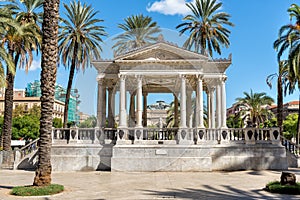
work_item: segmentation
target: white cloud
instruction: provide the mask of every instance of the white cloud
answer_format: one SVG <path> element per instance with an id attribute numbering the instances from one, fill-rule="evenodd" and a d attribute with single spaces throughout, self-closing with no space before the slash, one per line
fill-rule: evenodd
<path id="1" fill-rule="evenodd" d="M 30 71 L 34 71 L 38 69 L 41 69 L 41 61 L 39 60 L 33 60 L 31 65 L 28 70 Z"/>
<path id="2" fill-rule="evenodd" d="M 152 4 L 148 4 L 147 8 L 146 8 L 148 12 L 158 12 L 167 15 L 177 15 L 175 14 L 184 15 L 188 14 L 191 12 L 189 8 L 186 5 L 186 3 L 191 2 L 191 1 L 181 0 L 159 0 L 161 1 L 156 1 Z M 192 1 L 193 3 L 195 0 Z"/>

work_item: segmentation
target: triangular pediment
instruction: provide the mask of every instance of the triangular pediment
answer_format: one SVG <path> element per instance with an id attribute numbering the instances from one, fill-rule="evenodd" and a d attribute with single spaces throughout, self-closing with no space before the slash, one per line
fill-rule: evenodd
<path id="1" fill-rule="evenodd" d="M 204 55 L 191 51 L 181 48 L 172 44 L 167 43 L 163 42 L 159 42 L 154 44 L 143 47 L 133 50 L 121 55 L 115 57 L 115 60 L 143 60 L 147 61 L 147 60 L 151 61 L 160 60 L 208 60 L 208 57 Z"/>

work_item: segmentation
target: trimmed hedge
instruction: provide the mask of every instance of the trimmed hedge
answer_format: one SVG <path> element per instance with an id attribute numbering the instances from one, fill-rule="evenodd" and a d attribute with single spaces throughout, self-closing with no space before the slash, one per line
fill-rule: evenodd
<path id="1" fill-rule="evenodd" d="M 275 181 L 268 183 L 264 189 L 264 190 L 268 191 L 272 193 L 288 194 L 292 194 L 296 195 L 300 194 L 300 183 L 298 182 L 297 181 L 296 185 L 281 185 L 279 181 Z"/>

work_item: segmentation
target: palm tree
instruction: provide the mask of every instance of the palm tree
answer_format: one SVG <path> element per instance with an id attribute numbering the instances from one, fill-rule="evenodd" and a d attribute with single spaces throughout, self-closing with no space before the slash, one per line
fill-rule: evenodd
<path id="1" fill-rule="evenodd" d="M 70 71 L 67 88 L 65 101 L 64 118 L 64 127 L 67 127 L 68 114 L 69 102 L 75 69 L 79 70 L 80 69 L 85 70 L 90 64 L 90 59 L 99 59 L 100 57 L 101 47 L 100 43 L 102 42 L 101 36 L 105 36 L 107 35 L 103 27 L 96 24 L 104 21 L 94 17 L 99 12 L 95 12 L 91 5 L 82 4 L 74 0 L 70 5 L 64 4 L 64 6 L 67 12 L 65 13 L 68 20 L 61 19 L 63 23 L 60 27 L 60 32 L 58 37 L 59 47 L 59 54 L 61 58 L 63 64 L 70 67 Z"/>
<path id="2" fill-rule="evenodd" d="M 33 59 L 32 51 L 36 50 L 38 53 L 39 45 L 41 40 L 40 31 L 34 20 L 31 22 L 27 23 L 23 21 L 22 22 L 23 18 L 18 18 L 20 12 L 22 14 L 22 8 L 16 1 L 12 0 L 10 4 L 5 4 L 4 6 L 6 10 L 10 10 L 11 20 L 15 18 L 18 23 L 20 24 L 20 28 L 22 31 L 20 32 L 13 27 L 6 27 L 6 30 L 2 38 L 2 44 L 7 46 L 8 53 L 12 58 L 14 63 L 14 67 L 13 71 L 9 70 L 9 67 L 6 71 L 6 80 L 7 86 L 5 90 L 4 120 L 2 132 L 3 136 L 3 150 L 9 151 L 11 147 L 12 118 L 13 102 L 13 94 L 14 82 L 16 67 L 25 67 L 26 71 L 27 71 Z M 36 6 L 36 8 L 29 11 L 32 12 L 40 8 Z M 28 12 L 29 8 L 26 8 Z M 17 21 L 17 19 L 21 20 Z"/>
<path id="3" fill-rule="evenodd" d="M 126 22 L 117 26 L 124 31 L 126 31 L 113 39 L 117 41 L 112 47 L 115 51 L 115 55 L 119 55 L 126 52 L 126 51 L 141 47 L 146 45 L 151 44 L 156 42 L 158 38 L 157 34 L 161 31 L 156 22 L 153 22 L 151 17 L 140 14 L 141 15 L 133 15 L 123 20 Z"/>
<path id="4" fill-rule="evenodd" d="M 42 69 L 41 74 L 41 107 L 40 130 L 40 136 L 38 152 L 39 159 L 37 168 L 34 180 L 33 185 L 39 186 L 43 186 L 51 184 L 51 148 L 52 142 L 51 138 L 52 122 L 52 118 L 54 101 L 54 97 L 56 77 L 57 68 L 58 52 L 58 28 L 59 8 L 60 0 L 45 0 L 43 5 L 44 11 L 44 18 L 42 26 L 43 39 L 42 42 L 42 52 L 41 65 Z"/>
<path id="5" fill-rule="evenodd" d="M 277 122 L 280 132 L 280 134 L 282 134 L 283 128 L 283 98 L 284 88 L 285 90 L 285 95 L 289 84 L 288 82 L 289 80 L 288 73 L 288 63 L 285 59 L 285 61 L 280 61 L 279 64 L 278 73 L 274 73 L 268 76 L 266 80 L 267 83 L 270 88 L 272 88 L 272 81 L 275 77 L 276 78 L 277 90 Z"/>
<path id="6" fill-rule="evenodd" d="M 275 50 L 278 51 L 277 57 L 279 62 L 284 53 L 287 52 L 288 56 L 288 61 L 289 65 L 288 70 L 290 86 L 289 87 L 289 93 L 293 93 L 296 85 L 298 84 L 298 89 L 300 89 L 299 80 L 300 82 L 300 70 L 299 66 L 300 62 L 300 7 L 296 4 L 292 4 L 288 10 L 290 17 L 291 23 L 282 26 L 279 31 L 279 38 L 275 41 L 273 45 Z M 297 127 L 298 141 L 300 136 L 300 117 L 298 119 L 298 129 Z M 300 106 L 299 104 L 299 109 L 298 116 L 300 116 Z M 293 20 L 296 22 L 293 24 Z M 299 141 L 296 142 L 299 143 Z"/>
<path id="7" fill-rule="evenodd" d="M 217 12 L 222 7 L 222 3 L 216 0 L 195 0 L 195 2 L 187 3 L 187 7 L 193 12 L 183 18 L 184 22 L 178 25 L 176 28 L 177 29 L 181 28 L 180 35 L 184 34 L 187 31 L 189 31 L 189 38 L 185 42 L 183 46 L 188 49 L 194 48 L 195 51 L 204 54 L 207 49 L 209 54 L 212 58 L 213 54 L 213 50 L 217 52 L 220 56 L 221 52 L 221 47 L 226 46 L 224 47 L 228 48 L 230 43 L 229 38 L 230 31 L 224 27 L 224 25 L 233 26 L 235 25 L 229 21 L 230 15 L 224 12 Z"/>
<path id="8" fill-rule="evenodd" d="M 268 115 L 267 110 L 263 106 L 270 105 L 275 101 L 269 96 L 267 96 L 265 92 L 257 93 L 253 93 L 252 89 L 250 93 L 245 92 L 243 93 L 245 97 L 240 98 L 236 98 L 237 104 L 246 107 L 248 112 L 249 112 L 250 119 L 252 123 L 252 124 L 257 125 L 259 126 L 260 124 L 264 122 L 264 121 Z"/>

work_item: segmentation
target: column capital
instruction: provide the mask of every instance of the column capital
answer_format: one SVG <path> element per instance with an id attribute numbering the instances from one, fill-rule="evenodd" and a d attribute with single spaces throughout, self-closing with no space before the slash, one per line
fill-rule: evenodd
<path id="1" fill-rule="evenodd" d="M 196 75 L 198 81 L 203 80 L 204 76 L 203 74 L 200 74 Z"/>
<path id="2" fill-rule="evenodd" d="M 142 95 L 146 97 L 148 96 L 148 92 L 144 92 L 143 90 Z"/>
<path id="3" fill-rule="evenodd" d="M 138 75 L 140 74 L 134 76 L 134 77 L 139 80 L 142 80 L 143 79 L 143 75 Z"/>
<path id="4" fill-rule="evenodd" d="M 97 82 L 103 81 L 103 79 L 105 76 L 105 74 L 103 73 L 99 73 L 96 78 Z"/>
<path id="5" fill-rule="evenodd" d="M 125 74 L 118 74 L 118 76 L 120 80 L 124 80 L 125 81 L 127 77 Z"/>

